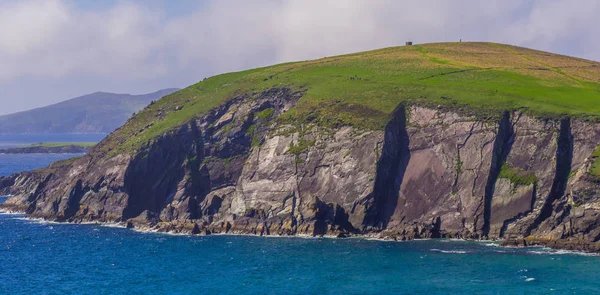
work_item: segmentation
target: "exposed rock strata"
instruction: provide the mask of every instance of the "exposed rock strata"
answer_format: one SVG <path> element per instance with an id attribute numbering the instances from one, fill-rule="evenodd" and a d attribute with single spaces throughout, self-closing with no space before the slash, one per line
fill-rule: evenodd
<path id="1" fill-rule="evenodd" d="M 195 234 L 236 233 L 263 235 L 328 235 L 343 236 L 360 234 L 398 240 L 441 237 L 505 239 L 511 243 L 545 244 L 568 249 L 596 250 L 600 239 L 600 185 L 589 173 L 592 152 L 600 143 L 600 128 L 593 124 L 566 118 L 559 121 L 535 119 L 517 112 L 506 112 L 499 121 L 485 121 L 451 112 L 413 106 L 400 106 L 393 114 L 385 131 L 362 131 L 347 127 L 327 131 L 315 125 L 299 127 L 280 123 L 276 118 L 294 105 L 302 95 L 285 89 L 274 89 L 252 97 L 239 97 L 213 110 L 206 115 L 152 141 L 137 154 L 108 157 L 93 152 L 73 161 L 53 164 L 48 168 L 0 178 L 0 191 L 14 195 L 1 206 L 7 210 L 23 211 L 31 216 L 63 221 L 124 222 L 130 227 Z M 509 169 L 516 177 L 528 175 L 529 182 L 507 178 L 503 169 Z"/>

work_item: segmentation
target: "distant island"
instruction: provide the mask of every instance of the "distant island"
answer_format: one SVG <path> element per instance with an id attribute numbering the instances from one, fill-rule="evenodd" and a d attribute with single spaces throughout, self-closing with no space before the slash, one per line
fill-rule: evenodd
<path id="1" fill-rule="evenodd" d="M 78 133 L 82 134 L 105 133 L 110 133 L 120 126 L 135 113 L 139 111 L 150 103 L 178 90 L 174 88 L 169 88 L 146 94 L 139 95 L 121 94 L 98 92 L 71 99 L 52 105 L 22 112 L 0 116 L 0 134 L 15 134 L 36 133 L 40 134 L 55 133 Z"/>
<path id="2" fill-rule="evenodd" d="M 0 154 L 20 154 L 43 153 L 86 153 L 90 147 L 94 146 L 97 143 L 91 142 L 52 142 L 48 143 L 38 143 L 22 147 L 9 148 L 5 149 L 0 149 Z"/>

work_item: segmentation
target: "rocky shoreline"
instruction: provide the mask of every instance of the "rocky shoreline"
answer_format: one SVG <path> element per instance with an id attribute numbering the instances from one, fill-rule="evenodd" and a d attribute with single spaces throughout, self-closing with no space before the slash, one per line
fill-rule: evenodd
<path id="1" fill-rule="evenodd" d="M 212 231 L 208 229 L 200 230 L 197 224 L 190 223 L 177 226 L 166 226 L 158 224 L 153 225 L 147 224 L 139 224 L 131 221 L 115 223 L 99 222 L 60 222 L 39 218 L 27 217 L 32 220 L 38 220 L 41 222 L 55 222 L 61 224 L 69 223 L 76 224 L 94 224 L 104 226 L 123 228 L 145 233 L 149 233 L 168 234 L 186 236 L 228 235 L 241 236 L 278 237 L 321 238 L 362 238 L 370 240 L 381 241 L 396 242 L 426 240 L 431 240 L 431 238 L 410 238 L 402 237 L 399 239 L 393 236 L 379 233 L 359 234 L 333 234 L 329 233 L 322 235 L 299 234 L 285 235 L 259 233 L 255 232 L 233 231 L 227 231 L 223 232 L 218 230 Z M 565 250 L 573 252 L 575 254 L 589 254 L 600 255 L 600 243 L 590 243 L 585 241 L 565 240 L 544 240 L 531 238 L 499 240 L 483 240 L 443 237 L 442 239 L 447 239 L 465 241 L 490 242 L 497 242 L 499 247 L 517 248 L 525 248 L 542 246 L 557 250 Z M 27 214 L 24 212 L 11 211 L 0 208 L 0 214 Z"/>
<path id="2" fill-rule="evenodd" d="M 393 240 L 452 238 L 471 240 L 501 240 L 508 245 L 545 245 L 558 248 L 597 252 L 600 239 L 600 185 L 590 172 L 595 159 L 594 152 L 600 144 L 600 126 L 596 123 L 569 118 L 540 119 L 515 111 L 502 113 L 497 120 L 486 120 L 455 110 L 415 105 L 399 105 L 384 130 L 362 130 L 349 126 L 327 127 L 316 124 L 294 125 L 277 119 L 297 103 L 304 93 L 282 88 L 234 98 L 203 116 L 152 140 L 137 153 L 105 153 L 102 142 L 82 158 L 54 163 L 47 168 L 0 178 L 0 193 L 15 195 L 1 205 L 5 209 L 24 212 L 31 217 L 67 222 L 122 222 L 128 227 L 187 234 L 251 234 L 255 235 L 362 236 Z"/>
<path id="3" fill-rule="evenodd" d="M 197 223 L 186 221 L 178 224 L 150 223 L 140 222 L 140 220 L 129 220 L 125 222 L 78 221 L 58 221 L 39 218 L 27 217 L 33 220 L 47 221 L 59 223 L 86 224 L 96 224 L 104 226 L 111 226 L 129 229 L 140 232 L 171 234 L 187 236 L 226 235 L 235 235 L 269 237 L 291 237 L 314 238 L 363 238 L 372 240 L 397 242 L 417 240 L 430 240 L 430 238 L 400 236 L 386 232 L 359 234 L 346 233 L 337 231 L 329 231 L 325 234 L 317 235 L 304 233 L 280 234 L 277 232 L 269 232 L 252 230 L 250 231 L 232 229 L 231 225 L 219 228 L 218 227 L 200 228 Z M 467 241 L 492 242 L 498 242 L 500 247 L 507 247 L 511 248 L 516 247 L 532 247 L 541 246 L 559 250 L 573 251 L 575 253 L 586 253 L 600 255 L 600 243 L 592 243 L 582 240 L 568 240 L 560 239 L 556 240 L 546 239 L 527 238 L 513 239 L 496 239 L 492 240 L 478 239 L 468 239 L 452 237 L 439 237 L 439 239 L 447 239 Z M 0 214 L 21 214 L 28 215 L 23 211 L 12 211 L 6 208 L 0 208 Z"/>

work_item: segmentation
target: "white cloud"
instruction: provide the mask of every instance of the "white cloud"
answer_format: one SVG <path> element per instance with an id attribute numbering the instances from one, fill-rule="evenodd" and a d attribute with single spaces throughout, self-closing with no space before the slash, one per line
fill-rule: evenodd
<path id="1" fill-rule="evenodd" d="M 11 110 L 68 98 L 63 96 L 76 90 L 81 94 L 98 90 L 129 92 L 142 92 L 170 86 L 185 86 L 210 75 L 286 61 L 302 60 L 402 44 L 406 39 L 418 42 L 451 41 L 460 39 L 503 42 L 600 60 L 600 26 L 595 24 L 600 17 L 600 2 L 596 0 L 525 0 L 422 0 L 418 1 L 370 0 L 221 1 L 211 0 L 184 13 L 171 15 L 141 1 L 117 1 L 113 4 L 92 10 L 66 0 L 0 1 L 0 101 L 8 101 L 6 97 L 23 97 Z M 38 89 L 22 89 L 32 81 L 43 81 Z M 5 105 L 5 113 L 11 107 Z"/>

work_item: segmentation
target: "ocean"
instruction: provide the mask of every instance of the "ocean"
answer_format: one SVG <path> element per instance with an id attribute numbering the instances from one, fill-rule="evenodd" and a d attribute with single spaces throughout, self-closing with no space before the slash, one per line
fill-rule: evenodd
<path id="1" fill-rule="evenodd" d="M 0 214 L 0 294 L 600 294 L 600 257 L 539 247 L 529 248 L 503 248 L 492 242 L 433 240 L 402 242 L 377 241 L 358 238 L 340 239 L 318 238 L 234 236 L 230 235 L 188 236 L 138 232 L 113 226 L 61 224 L 27 219 L 21 214 Z M 28 157 L 21 155 L 3 155 L 0 159 L 0 175 L 46 166 L 49 162 L 74 155 L 38 155 Z"/>
<path id="2" fill-rule="evenodd" d="M 26 171 L 44 167 L 55 161 L 67 159 L 81 154 L 4 154 L 0 153 L 0 176 L 7 176 L 15 172 Z M 104 134 L 18 134 L 14 135 L 10 134 L 0 134 L 0 149 L 23 146 L 40 142 L 98 142 L 107 135 Z"/>

